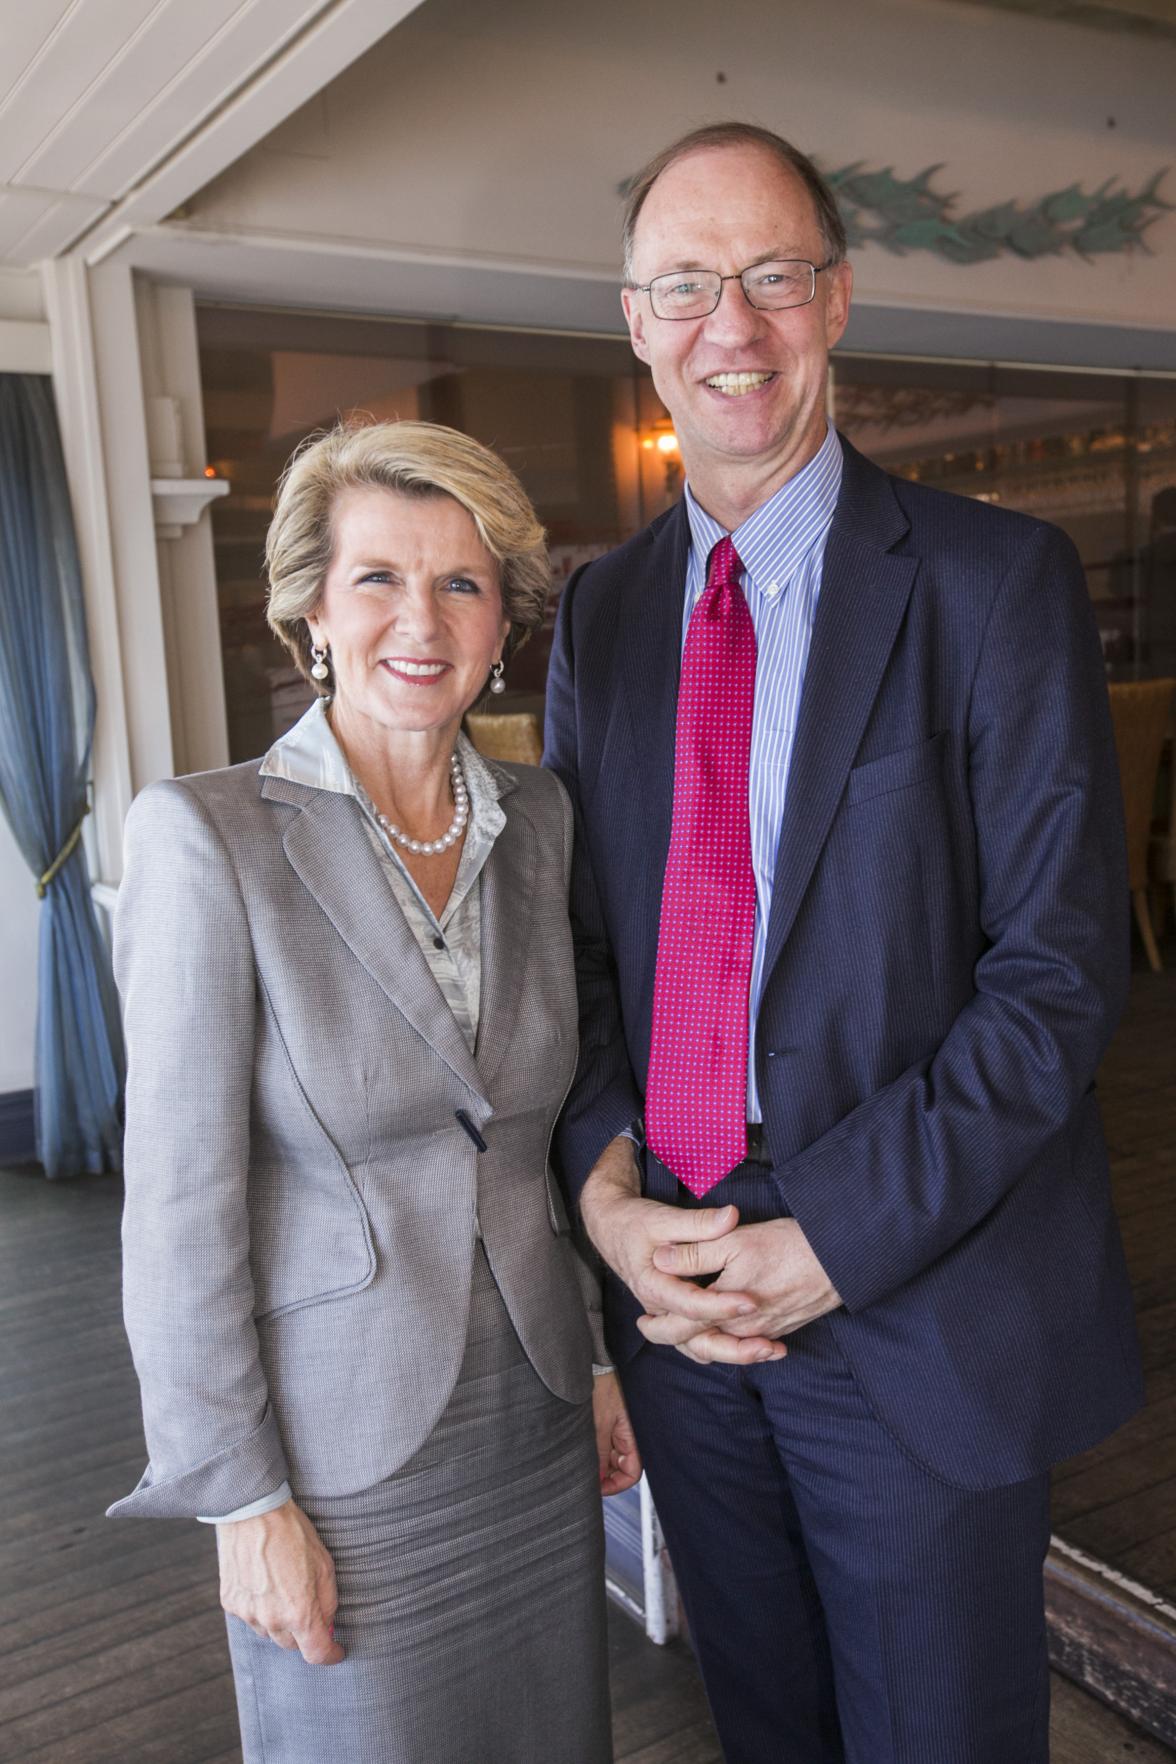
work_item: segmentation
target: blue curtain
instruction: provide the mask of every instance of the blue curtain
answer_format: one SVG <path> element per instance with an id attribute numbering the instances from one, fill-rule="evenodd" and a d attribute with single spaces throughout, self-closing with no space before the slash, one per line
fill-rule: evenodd
<path id="1" fill-rule="evenodd" d="M 116 1171 L 121 1165 L 121 1102 L 124 1062 L 116 996 L 106 946 L 92 906 L 88 868 L 81 840 L 95 709 L 73 522 L 50 382 L 43 376 L 0 374 L 0 806 L 41 894 L 35 1076 L 37 1153 L 49 1177 Z"/>

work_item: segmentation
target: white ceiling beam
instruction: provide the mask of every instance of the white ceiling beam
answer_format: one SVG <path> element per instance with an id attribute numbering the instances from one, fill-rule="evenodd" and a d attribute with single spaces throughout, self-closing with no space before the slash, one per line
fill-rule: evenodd
<path id="1" fill-rule="evenodd" d="M 410 318 L 625 337 L 616 272 L 528 261 L 343 243 L 319 238 L 206 233 L 184 224 L 126 233 L 115 259 L 161 281 L 173 281 L 193 290 L 198 299 L 287 308 L 294 288 L 301 308 L 387 318 Z M 1016 310 L 986 311 L 907 291 L 899 306 L 884 296 L 857 295 L 845 346 L 848 350 L 1102 368 L 1174 377 L 1169 309 L 1146 321 L 1122 325 L 1086 315 L 1064 322 L 1055 314 Z"/>
<path id="2" fill-rule="evenodd" d="M 62 250 L 105 211 L 105 204 L 92 198 L 63 195 L 55 190 L 31 189 L 0 185 L 0 259 L 26 265 Z"/>
<path id="3" fill-rule="evenodd" d="M 61 254 L 105 212 L 108 205 L 99 199 L 55 192 L 12 190 L 10 186 L 0 197 L 0 255 L 12 263 L 31 265 Z M 21 224 L 14 233 L 11 222 L 19 216 Z M 27 204 L 20 201 L 25 197 L 33 198 Z"/>
<path id="4" fill-rule="evenodd" d="M 1021 13 L 1059 23 L 1128 32 L 1164 38 L 1176 37 L 1176 15 L 1172 0 L 967 0 L 970 4 L 988 7 L 992 10 Z"/>

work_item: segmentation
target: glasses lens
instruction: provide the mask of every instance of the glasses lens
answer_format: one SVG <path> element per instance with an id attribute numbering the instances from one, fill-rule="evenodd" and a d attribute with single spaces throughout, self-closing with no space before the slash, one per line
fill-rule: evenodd
<path id="1" fill-rule="evenodd" d="M 652 310 L 657 317 L 672 319 L 684 319 L 706 315 L 715 309 L 722 284 L 717 272 L 673 272 L 656 278 L 649 287 Z"/>
<path id="2" fill-rule="evenodd" d="M 745 272 L 742 279 L 747 298 L 758 308 L 780 309 L 808 303 L 813 297 L 815 289 L 815 269 L 810 262 L 799 260 L 785 260 L 757 265 Z"/>

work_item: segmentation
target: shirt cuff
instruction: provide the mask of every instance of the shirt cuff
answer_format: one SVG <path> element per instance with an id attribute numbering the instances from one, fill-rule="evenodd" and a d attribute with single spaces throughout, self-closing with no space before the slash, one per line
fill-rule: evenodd
<path id="1" fill-rule="evenodd" d="M 615 1366 L 599 1363 L 593 1363 L 592 1368 L 593 1376 L 598 1377 L 611 1374 L 615 1372 Z"/>
<path id="2" fill-rule="evenodd" d="M 617 1136 L 630 1140 L 640 1150 L 644 1148 L 645 1140 L 644 1121 L 637 1118 L 626 1127 L 622 1128 Z"/>
<path id="3" fill-rule="evenodd" d="M 217 1517 L 198 1516 L 198 1522 L 208 1524 L 234 1523 L 272 1511 L 292 1498 L 292 1491 L 288 1482 L 284 1481 L 277 1489 L 253 1502 L 224 1515 Z"/>

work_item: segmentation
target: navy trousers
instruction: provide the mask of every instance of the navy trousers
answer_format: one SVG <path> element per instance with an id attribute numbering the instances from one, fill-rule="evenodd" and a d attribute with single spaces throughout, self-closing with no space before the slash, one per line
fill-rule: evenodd
<path id="1" fill-rule="evenodd" d="M 647 1346 L 622 1370 L 625 1393 L 684 1604 L 726 1764 L 1044 1764 L 1048 1757 L 1049 1680 L 1044 1616 L 1043 1563 L 1049 1539 L 1048 1478 L 978 1492 L 949 1486 L 909 1456 L 872 1414 L 825 1318 L 789 1336 L 786 1360 L 743 1369 L 697 1365 L 671 1348 Z M 739 1203 L 744 1222 L 780 1215 L 780 1201 L 765 1167 L 744 1163 L 706 1196 L 705 1204 Z"/>

